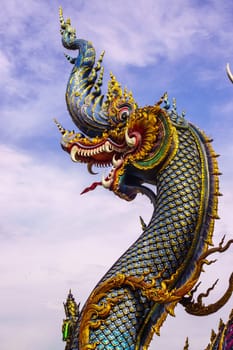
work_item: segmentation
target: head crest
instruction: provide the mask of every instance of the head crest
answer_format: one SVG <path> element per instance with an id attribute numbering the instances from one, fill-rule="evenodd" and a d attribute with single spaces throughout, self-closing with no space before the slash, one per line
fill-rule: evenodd
<path id="1" fill-rule="evenodd" d="M 116 116 L 120 108 L 125 105 L 129 106 L 131 110 L 135 110 L 137 107 L 136 101 L 134 99 L 131 91 L 128 91 L 125 87 L 123 91 L 120 84 L 117 80 L 115 76 L 111 73 L 110 74 L 110 79 L 108 83 L 108 90 L 106 96 L 106 100 L 104 103 L 103 107 L 109 117 L 109 121 L 112 122 L 112 118 Z"/>

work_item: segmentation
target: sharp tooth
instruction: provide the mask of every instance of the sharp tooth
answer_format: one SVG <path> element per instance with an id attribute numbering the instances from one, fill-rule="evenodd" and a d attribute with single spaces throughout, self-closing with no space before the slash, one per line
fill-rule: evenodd
<path id="1" fill-rule="evenodd" d="M 128 134 L 128 130 L 126 127 L 125 134 L 125 139 L 128 146 L 132 148 L 133 147 L 136 145 L 136 137 L 132 136 L 134 137 L 130 137 Z"/>
<path id="2" fill-rule="evenodd" d="M 88 172 L 93 175 L 98 174 L 92 170 L 92 168 L 94 164 L 92 163 L 88 163 L 87 168 L 88 168 Z"/>
<path id="3" fill-rule="evenodd" d="M 77 162 L 79 161 L 76 159 L 76 155 L 78 152 L 78 147 L 77 146 L 73 146 L 71 150 L 70 154 L 72 161 Z"/>
<path id="4" fill-rule="evenodd" d="M 123 163 L 123 159 L 122 158 L 116 159 L 116 155 L 114 154 L 112 159 L 112 163 L 115 168 L 117 168 Z"/>
<path id="5" fill-rule="evenodd" d="M 102 186 L 107 189 L 109 189 L 113 180 L 111 179 L 105 179 L 105 174 L 103 174 L 102 177 Z"/>
<path id="6" fill-rule="evenodd" d="M 104 146 L 106 152 L 110 153 L 111 151 L 112 153 L 112 148 L 111 144 L 107 141 L 105 144 L 105 148 Z"/>

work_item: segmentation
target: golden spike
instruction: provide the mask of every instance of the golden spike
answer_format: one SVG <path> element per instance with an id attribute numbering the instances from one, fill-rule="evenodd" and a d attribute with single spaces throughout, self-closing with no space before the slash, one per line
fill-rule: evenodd
<path id="1" fill-rule="evenodd" d="M 225 325 L 221 318 L 220 319 L 218 329 L 221 330 L 221 328 L 225 326 Z"/>
<path id="2" fill-rule="evenodd" d="M 215 192 L 214 195 L 217 196 L 223 196 L 223 194 L 219 192 Z"/>
<path id="3" fill-rule="evenodd" d="M 57 126 L 62 135 L 66 134 L 68 131 L 62 127 L 60 123 L 54 118 L 53 120 L 54 122 Z"/>
<path id="4" fill-rule="evenodd" d="M 213 242 L 212 237 L 207 237 L 207 239 L 205 239 L 205 243 L 207 243 L 207 245 L 212 246 L 214 246 Z"/>
<path id="5" fill-rule="evenodd" d="M 61 5 L 59 8 L 59 14 L 61 29 L 60 27 L 60 32 L 63 36 L 64 31 L 68 28 L 70 28 L 70 29 L 74 35 L 76 35 L 76 31 L 75 29 L 71 27 L 71 21 L 69 17 L 65 22 L 63 15 L 63 11 Z"/>
<path id="6" fill-rule="evenodd" d="M 212 343 L 214 339 L 215 339 L 216 335 L 215 331 L 213 329 L 212 328 L 211 334 L 211 338 L 210 339 Z"/>
<path id="7" fill-rule="evenodd" d="M 184 348 L 184 350 L 188 350 L 189 348 L 189 343 L 188 338 L 187 336 Z"/>
<path id="8" fill-rule="evenodd" d="M 140 221 L 142 229 L 145 230 L 147 226 L 144 221 L 142 217 L 140 215 L 139 219 L 140 217 Z"/>
<path id="9" fill-rule="evenodd" d="M 158 106 L 162 104 L 168 97 L 167 93 L 165 92 L 155 104 L 155 106 Z"/>
<path id="10" fill-rule="evenodd" d="M 169 305 L 165 307 L 166 311 L 168 312 L 170 316 L 175 317 L 175 313 L 174 310 L 177 303 L 173 303 L 169 304 Z"/>
<path id="11" fill-rule="evenodd" d="M 211 175 L 221 176 L 223 174 L 220 172 L 213 172 Z"/>
<path id="12" fill-rule="evenodd" d="M 64 20 L 63 14 L 63 10 L 61 6 L 59 6 L 59 15 L 61 27 L 61 32 L 66 28 L 66 24 Z"/>
<path id="13" fill-rule="evenodd" d="M 213 141 L 213 139 L 206 136 L 205 141 L 205 143 L 212 143 Z"/>
<path id="14" fill-rule="evenodd" d="M 160 331 L 159 327 L 155 326 L 152 326 L 152 331 L 158 336 L 160 336 Z"/>
<path id="15" fill-rule="evenodd" d="M 110 79 L 109 91 L 111 96 L 114 97 L 122 97 L 122 91 L 121 86 L 118 82 L 115 77 L 112 73 L 110 73 L 111 81 Z"/>

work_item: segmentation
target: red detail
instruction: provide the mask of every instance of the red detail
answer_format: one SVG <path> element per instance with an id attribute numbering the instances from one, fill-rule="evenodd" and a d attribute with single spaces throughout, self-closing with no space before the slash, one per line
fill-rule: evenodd
<path id="1" fill-rule="evenodd" d="M 102 185 L 102 183 L 100 182 L 94 182 L 91 186 L 86 188 L 80 193 L 81 195 L 90 191 L 94 190 L 98 185 Z"/>

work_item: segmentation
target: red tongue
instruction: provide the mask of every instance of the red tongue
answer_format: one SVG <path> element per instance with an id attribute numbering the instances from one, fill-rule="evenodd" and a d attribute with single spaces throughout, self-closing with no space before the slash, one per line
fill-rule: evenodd
<path id="1" fill-rule="evenodd" d="M 91 186 L 86 188 L 80 193 L 81 195 L 90 191 L 94 190 L 98 185 L 102 185 L 102 183 L 100 182 L 94 182 Z"/>

